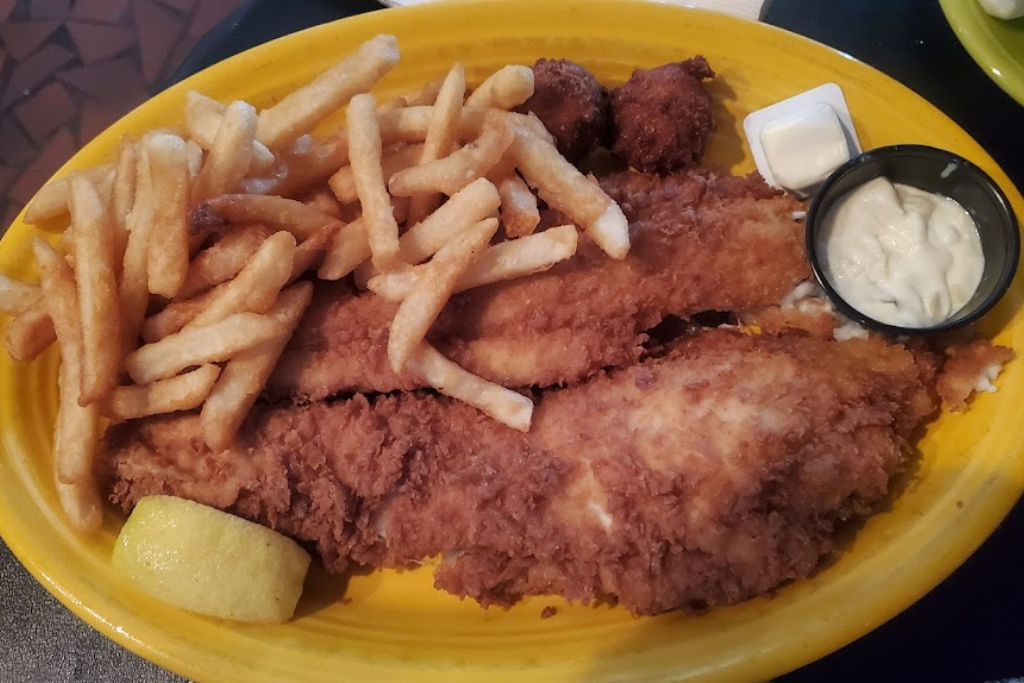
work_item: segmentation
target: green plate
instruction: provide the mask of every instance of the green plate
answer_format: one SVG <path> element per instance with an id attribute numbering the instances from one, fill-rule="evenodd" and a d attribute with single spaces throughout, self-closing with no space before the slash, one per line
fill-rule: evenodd
<path id="1" fill-rule="evenodd" d="M 940 0 L 941 7 L 949 23 L 960 41 L 978 64 L 999 86 L 1019 103 L 1024 104 L 1024 18 L 1012 20 L 1001 20 L 986 13 L 977 0 Z"/>

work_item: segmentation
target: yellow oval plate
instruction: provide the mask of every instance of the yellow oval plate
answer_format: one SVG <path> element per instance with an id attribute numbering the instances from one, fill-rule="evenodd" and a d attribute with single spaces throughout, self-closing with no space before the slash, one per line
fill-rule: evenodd
<path id="1" fill-rule="evenodd" d="M 90 624 L 139 654 L 196 680 L 213 682 L 352 681 L 750 681 L 766 679 L 827 654 L 895 615 L 948 575 L 982 542 L 1016 501 L 1024 485 L 1024 428 L 1018 412 L 1024 401 L 1024 362 L 1011 363 L 1000 379 L 999 394 L 982 396 L 968 414 L 941 418 L 920 442 L 921 453 L 890 505 L 859 529 L 843 553 L 810 579 L 782 589 L 775 595 L 698 617 L 675 614 L 637 620 L 618 608 L 569 606 L 556 599 L 529 598 L 511 610 L 484 609 L 432 589 L 430 571 L 378 572 L 344 581 L 314 574 L 293 623 L 275 627 L 234 625 L 187 614 L 145 597 L 112 574 L 108 559 L 121 518 L 112 513 L 98 538 L 77 538 L 63 522 L 51 483 L 51 431 L 55 414 L 55 351 L 30 366 L 19 366 L 0 353 L 0 530 L 16 555 L 44 585 Z M 184 91 L 192 87 L 223 100 L 243 98 L 262 106 L 311 77 L 379 31 L 397 34 L 404 55 L 401 67 L 380 86 L 382 96 L 397 93 L 444 72 L 453 60 L 463 60 L 473 82 L 504 63 L 530 63 L 539 56 L 561 56 L 584 62 L 608 85 L 623 82 L 635 67 L 655 65 L 703 53 L 720 75 L 714 84 L 719 124 L 708 162 L 743 173 L 754 169 L 740 130 L 745 113 L 825 82 L 837 81 L 844 89 L 865 148 L 904 141 L 948 147 L 981 165 L 1004 187 L 1019 215 L 1024 215 L 1024 201 L 986 153 L 951 121 L 908 89 L 847 56 L 784 31 L 719 15 L 657 4 L 602 0 L 495 0 L 476 3 L 444 3 L 368 14 L 292 35 L 226 61 L 157 96 L 95 140 L 61 172 L 112 160 L 120 136 L 181 122 Z M 1024 352 L 1024 326 L 1018 313 L 1024 290 L 1019 276 L 1008 296 L 985 323 L 985 332 Z M 32 277 L 27 257 L 32 229 L 17 221 L 0 246 L 0 271 L 16 277 Z M 540 619 L 542 609 L 557 605 L 555 617 Z"/>

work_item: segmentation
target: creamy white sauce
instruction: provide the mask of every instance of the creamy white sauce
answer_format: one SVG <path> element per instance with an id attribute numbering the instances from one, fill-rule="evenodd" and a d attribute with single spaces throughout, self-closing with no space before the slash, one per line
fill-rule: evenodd
<path id="1" fill-rule="evenodd" d="M 785 188 L 796 191 L 806 189 L 819 183 L 850 157 L 850 149 L 841 123 L 835 110 L 828 103 L 820 102 L 767 122 L 761 131 L 760 140 L 767 162 L 776 183 Z"/>
<path id="2" fill-rule="evenodd" d="M 817 247 L 827 277 L 840 296 L 862 313 L 883 323 L 910 328 L 929 327 L 948 319 L 970 300 L 981 280 L 984 268 L 984 258 L 977 227 L 965 209 L 952 199 L 901 184 L 895 185 L 885 178 L 877 178 L 842 196 L 826 216 Z"/>

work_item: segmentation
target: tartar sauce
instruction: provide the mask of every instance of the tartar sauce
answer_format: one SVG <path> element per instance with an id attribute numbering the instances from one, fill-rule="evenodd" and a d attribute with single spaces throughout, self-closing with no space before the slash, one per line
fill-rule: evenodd
<path id="1" fill-rule="evenodd" d="M 826 276 L 839 295 L 857 310 L 882 323 L 911 328 L 929 327 L 948 319 L 969 301 L 980 283 L 984 268 L 984 258 L 976 224 L 961 204 L 947 197 L 902 184 L 894 184 L 884 177 L 868 182 L 840 198 L 826 216 L 817 247 Z"/>

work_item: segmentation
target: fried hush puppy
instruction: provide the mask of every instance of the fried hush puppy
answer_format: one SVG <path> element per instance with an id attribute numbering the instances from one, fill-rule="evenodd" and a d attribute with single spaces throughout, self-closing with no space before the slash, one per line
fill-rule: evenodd
<path id="1" fill-rule="evenodd" d="M 535 83 L 534 94 L 517 110 L 523 113 L 532 112 L 540 119 L 555 139 L 558 150 L 570 161 L 579 161 L 603 143 L 607 129 L 607 93 L 594 76 L 584 67 L 570 60 L 541 58 L 533 66 Z"/>
<path id="2" fill-rule="evenodd" d="M 696 165 L 704 154 L 710 134 L 715 128 L 711 95 L 702 81 L 715 77 L 714 72 L 703 55 L 646 70 L 636 70 L 626 83 L 612 91 L 610 96 L 611 150 L 640 172 L 666 174 Z"/>

